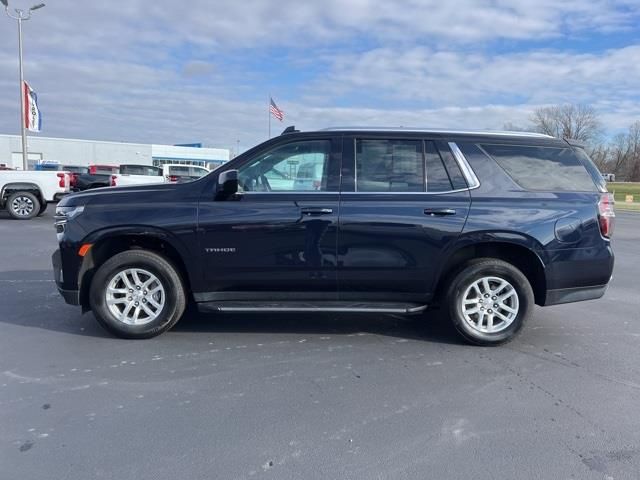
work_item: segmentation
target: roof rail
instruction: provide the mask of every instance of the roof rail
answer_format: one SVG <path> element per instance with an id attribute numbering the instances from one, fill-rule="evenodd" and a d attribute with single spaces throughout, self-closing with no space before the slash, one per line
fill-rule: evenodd
<path id="1" fill-rule="evenodd" d="M 401 132 L 437 133 L 447 134 L 474 135 L 514 136 L 544 138 L 555 138 L 549 135 L 534 132 L 514 131 L 471 130 L 442 129 L 434 128 L 421 128 L 399 127 L 357 127 L 334 127 L 323 129 L 326 131 L 363 131 L 374 132 L 378 131 L 382 132 L 386 131 Z"/>

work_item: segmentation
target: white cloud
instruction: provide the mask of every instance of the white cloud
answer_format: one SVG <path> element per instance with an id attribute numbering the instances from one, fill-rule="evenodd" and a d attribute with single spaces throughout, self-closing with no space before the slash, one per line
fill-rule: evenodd
<path id="1" fill-rule="evenodd" d="M 384 2 L 369 0 L 280 1 L 250 0 L 234 2 L 196 0 L 186 3 L 164 1 L 84 2 L 58 0 L 35 12 L 33 19 L 25 24 L 26 75 L 40 95 L 46 135 L 166 143 L 202 140 L 213 145 L 232 146 L 237 138 L 246 147 L 266 137 L 266 91 L 274 86 L 289 121 L 307 129 L 339 124 L 403 125 L 484 128 L 501 128 L 506 121 L 524 125 L 530 112 L 538 105 L 565 101 L 594 103 L 610 128 L 623 128 L 640 110 L 636 86 L 640 84 L 640 46 L 633 46 L 591 54 L 532 49 L 529 42 L 633 29 L 640 18 L 640 3 L 635 0 L 474 0 L 439 1 L 399 0 Z M 5 17 L 0 32 L 0 132 L 17 132 L 18 113 L 15 27 Z M 494 54 L 492 48 L 505 42 L 521 53 Z M 24 0 L 11 0 L 12 4 L 30 5 Z"/>
<path id="2" fill-rule="evenodd" d="M 369 95 L 378 95 L 382 98 L 427 103 L 437 106 L 452 105 L 483 105 L 489 98 L 501 103 L 560 103 L 571 102 L 594 103 L 619 99 L 639 98 L 637 87 L 640 83 L 640 44 L 596 54 L 576 54 L 547 50 L 498 55 L 449 51 L 437 51 L 423 47 L 405 49 L 383 48 L 371 50 L 359 55 L 346 55 L 335 58 L 332 74 L 320 81 L 316 87 L 338 95 L 349 95 L 364 91 Z"/>

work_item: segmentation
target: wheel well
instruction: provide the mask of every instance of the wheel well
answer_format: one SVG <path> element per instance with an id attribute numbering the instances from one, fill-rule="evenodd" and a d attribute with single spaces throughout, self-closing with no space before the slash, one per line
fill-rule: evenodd
<path id="1" fill-rule="evenodd" d="M 475 258 L 495 258 L 508 262 L 520 270 L 528 279 L 533 290 L 536 304 L 543 305 L 546 297 L 546 279 L 543 266 L 538 256 L 528 248 L 518 245 L 499 242 L 490 242 L 471 245 L 456 251 L 447 261 L 443 268 L 439 283 L 436 291 L 438 296 L 444 292 L 448 282 L 451 278 L 465 263 Z"/>
<path id="2" fill-rule="evenodd" d="M 3 206 L 7 203 L 8 197 L 14 193 L 19 192 L 28 192 L 34 194 L 38 199 L 41 204 L 45 202 L 42 194 L 38 186 L 34 184 L 24 183 L 14 183 L 5 185 L 0 196 L 0 199 Z"/>
<path id="3" fill-rule="evenodd" d="M 148 250 L 159 254 L 166 258 L 175 266 L 185 285 L 185 289 L 189 292 L 191 291 L 188 272 L 182 258 L 176 249 L 169 243 L 160 238 L 147 235 L 138 235 L 132 234 L 113 237 L 100 241 L 93 245 L 90 251 L 90 258 L 85 260 L 88 264 L 81 269 L 80 290 L 80 303 L 85 308 L 89 308 L 89 295 L 91 283 L 94 275 L 101 265 L 105 263 L 108 259 L 119 253 L 129 250 L 140 249 Z"/>

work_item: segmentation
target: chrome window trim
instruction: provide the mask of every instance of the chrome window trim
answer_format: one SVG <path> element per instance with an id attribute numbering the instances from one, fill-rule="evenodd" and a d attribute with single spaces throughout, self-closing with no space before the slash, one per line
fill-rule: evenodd
<path id="1" fill-rule="evenodd" d="M 304 190 L 281 190 L 279 191 L 249 191 L 237 192 L 237 195 L 253 195 L 276 194 L 284 194 L 288 195 L 295 194 L 328 194 L 337 195 L 341 193 L 340 191 L 326 191 Z"/>
<path id="2" fill-rule="evenodd" d="M 349 195 L 357 194 L 358 195 L 439 195 L 464 192 L 470 190 L 470 188 L 465 188 L 461 189 L 451 190 L 439 192 L 391 192 L 387 191 L 373 192 L 341 191 L 343 192 L 335 191 L 280 191 L 258 192 L 254 191 L 238 192 L 238 195 L 253 195 L 286 194 L 288 195 L 293 194 L 316 194 Z"/>
<path id="3" fill-rule="evenodd" d="M 370 191 L 357 191 L 357 163 L 355 143 L 360 137 L 354 137 L 354 187 L 355 191 L 280 191 L 258 192 L 253 191 L 241 192 L 244 195 L 250 195 L 255 194 L 259 195 L 266 194 L 311 194 L 370 195 L 443 195 L 468 191 L 480 187 L 480 182 L 478 178 L 464 155 L 455 142 L 448 142 L 448 145 L 468 185 L 466 188 L 437 192 L 419 191 L 410 192 Z M 425 167 L 425 182 L 428 174 Z"/>
<path id="4" fill-rule="evenodd" d="M 455 193 L 465 192 L 470 190 L 470 188 L 465 188 L 461 189 L 451 190 L 446 191 L 436 192 L 392 192 L 386 191 L 376 192 L 370 191 L 372 192 L 339 192 L 343 195 L 351 195 L 355 194 L 362 195 L 441 195 Z"/>
<path id="5" fill-rule="evenodd" d="M 466 188 L 437 192 L 422 191 L 406 192 L 373 191 L 359 192 L 357 189 L 357 153 L 356 142 L 362 137 L 354 137 L 354 187 L 355 191 L 351 192 L 345 192 L 341 191 L 340 194 L 356 194 L 391 195 L 439 195 L 464 192 L 480 187 L 480 182 L 455 142 L 448 142 L 449 147 L 467 183 L 468 187 Z M 428 186 L 428 173 L 425 162 L 425 191 Z M 423 143 L 428 140 L 423 139 Z"/>
<path id="6" fill-rule="evenodd" d="M 473 170 L 469 164 L 466 158 L 459 148 L 455 142 L 448 142 L 449 147 L 451 150 L 459 166 L 464 177 L 467 182 L 469 189 L 474 189 L 480 187 L 480 182 L 478 178 Z"/>

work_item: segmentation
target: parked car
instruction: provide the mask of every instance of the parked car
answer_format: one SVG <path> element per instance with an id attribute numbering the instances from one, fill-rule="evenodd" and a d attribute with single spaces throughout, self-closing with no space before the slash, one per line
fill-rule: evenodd
<path id="1" fill-rule="evenodd" d="M 181 183 L 190 182 L 208 174 L 210 171 L 203 167 L 189 165 L 167 164 L 162 167 L 166 183 Z"/>
<path id="2" fill-rule="evenodd" d="M 70 191 L 70 176 L 68 172 L 48 171 L 7 171 L 0 171 L 0 209 L 5 210 L 15 219 L 22 220 L 28 220 L 43 214 L 46 210 L 48 203 L 56 202 Z"/>
<path id="3" fill-rule="evenodd" d="M 81 191 L 98 188 L 107 187 L 111 185 L 111 176 L 119 173 L 119 166 L 111 165 L 89 165 L 87 173 L 82 173 L 76 176 L 74 191 Z"/>
<path id="4" fill-rule="evenodd" d="M 193 183 L 128 187 L 79 194 L 63 199 L 55 217 L 59 248 L 52 258 L 57 285 L 66 302 L 91 310 L 104 328 L 124 338 L 149 338 L 170 329 L 182 316 L 188 301 L 194 301 L 201 310 L 221 312 L 352 312 L 416 314 L 436 305 L 446 310 L 460 335 L 473 344 L 498 345 L 515 337 L 531 315 L 535 304 L 545 306 L 600 298 L 605 293 L 615 263 L 610 241 L 614 222 L 613 201 L 599 172 L 583 149 L 570 142 L 538 134 L 416 130 L 337 129 L 314 132 L 284 134 L 257 146 Z M 270 183 L 274 170 L 293 177 L 278 185 Z M 313 159 L 314 167 L 290 169 L 301 158 Z"/>
<path id="5" fill-rule="evenodd" d="M 162 168 L 148 165 L 130 165 L 125 164 L 121 165 L 119 174 L 115 174 L 111 175 L 111 181 L 110 185 L 113 187 L 118 186 L 123 186 L 164 183 L 165 181 Z"/>
<path id="6" fill-rule="evenodd" d="M 69 172 L 70 176 L 70 187 L 73 192 L 77 189 L 77 181 L 79 176 L 84 174 L 88 174 L 89 170 L 87 166 L 69 165 L 62 165 L 58 170 Z"/>

